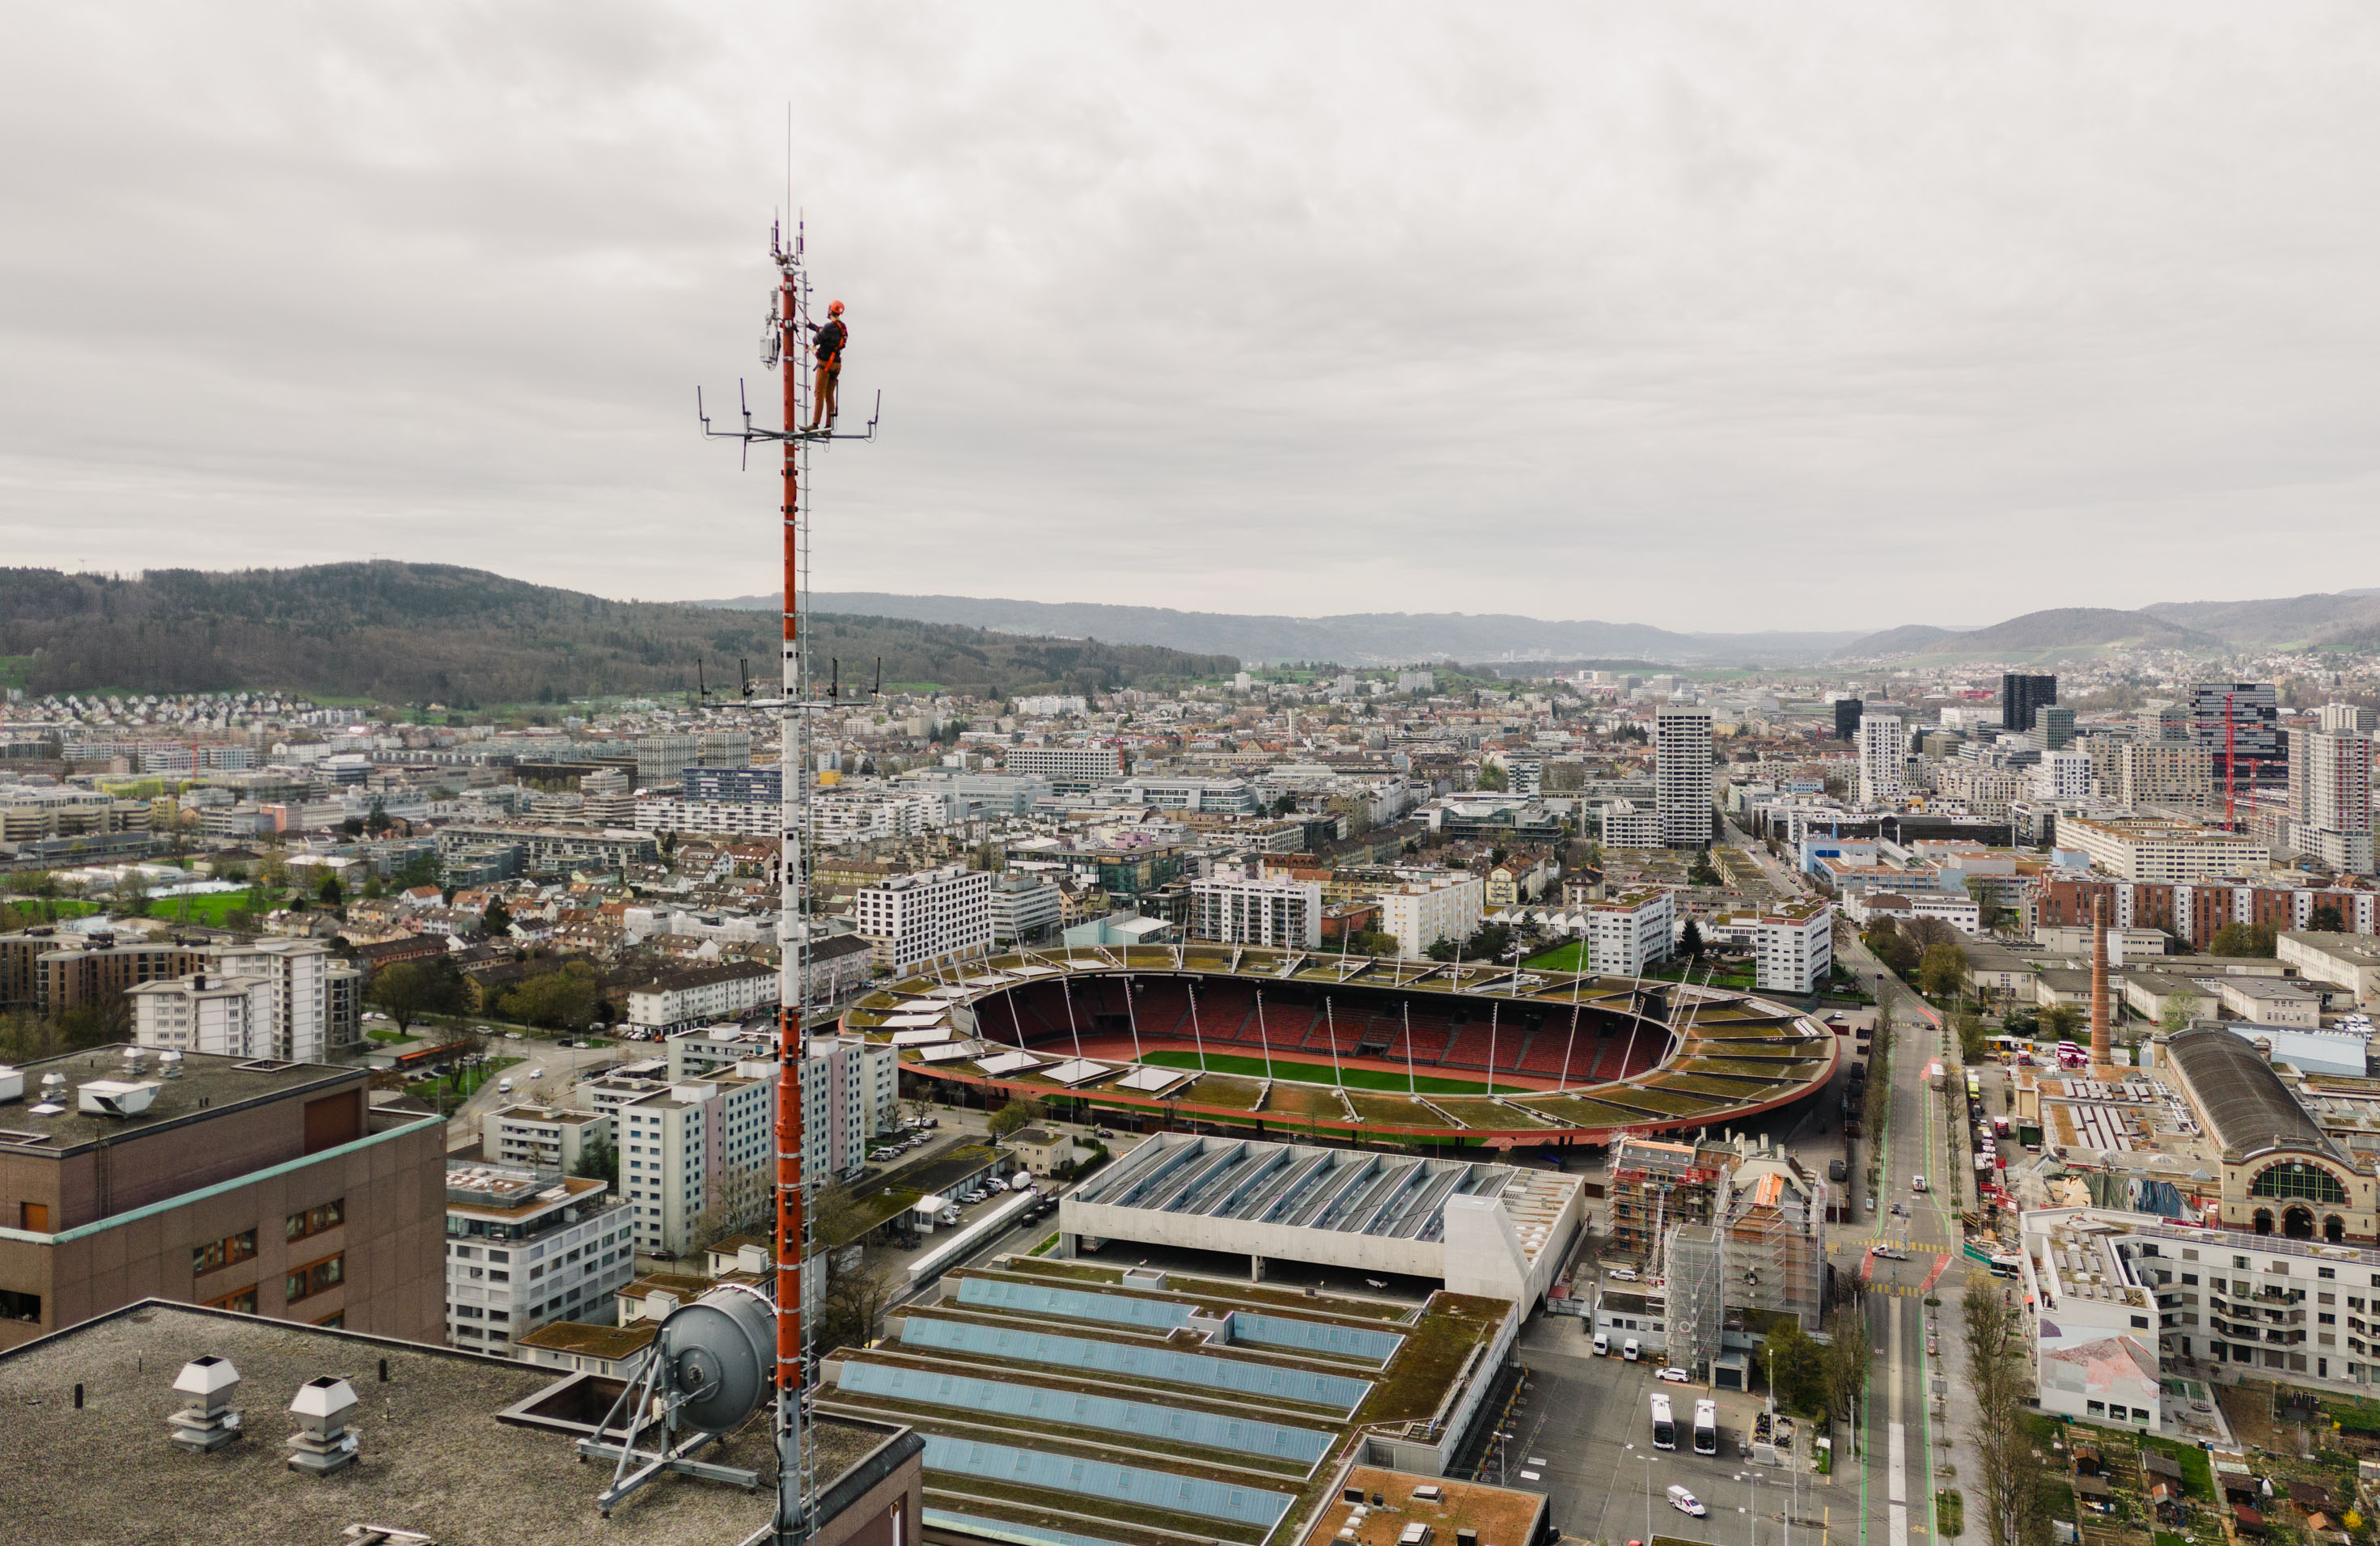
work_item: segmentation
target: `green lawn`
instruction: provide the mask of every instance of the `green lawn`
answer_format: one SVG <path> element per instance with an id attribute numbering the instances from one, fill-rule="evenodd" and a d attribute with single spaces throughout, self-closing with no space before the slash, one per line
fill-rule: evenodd
<path id="1" fill-rule="evenodd" d="M 226 917 L 232 912 L 251 907 L 252 900 L 249 892 L 245 890 L 188 896 L 150 899 L 145 916 L 170 921 L 193 923 L 213 928 L 225 928 Z"/>
<path id="2" fill-rule="evenodd" d="M 2165 1455 L 2176 1461 L 2181 1468 L 2187 1494 L 2192 1499 L 2210 1503 L 2216 1500 L 2212 1466 L 2207 1453 L 2194 1444 L 2185 1444 L 2144 1436 L 2140 1440 L 2143 1448 Z"/>
<path id="3" fill-rule="evenodd" d="M 522 1058 L 496 1056 L 485 1064 L 459 1070 L 443 1079 L 419 1081 L 407 1085 L 407 1092 L 426 1101 L 435 1102 L 443 1092 L 459 1103 L 492 1080 L 500 1077 L 504 1070 L 522 1062 Z"/>
<path id="4" fill-rule="evenodd" d="M 1331 1066 L 1275 1057 L 1270 1061 L 1270 1076 L 1277 1080 L 1386 1091 L 1404 1091 L 1409 1088 L 1406 1074 L 1366 1068 L 1342 1068 L 1335 1077 Z M 1209 1052 L 1204 1058 L 1208 1071 L 1261 1078 L 1268 1076 L 1265 1059 Z M 1483 1081 L 1415 1075 L 1411 1089 L 1421 1093 L 1484 1095 L 1487 1088 Z M 1161 1048 L 1145 1053 L 1142 1062 L 1161 1066 L 1196 1069 L 1201 1065 L 1197 1052 Z M 1516 1092 L 1523 1087 L 1507 1085 Z"/>
<path id="5" fill-rule="evenodd" d="M 1529 959 L 1525 964 L 1528 968 L 1573 972 L 1588 970 L 1585 941 L 1579 941 L 1548 951 Z"/>

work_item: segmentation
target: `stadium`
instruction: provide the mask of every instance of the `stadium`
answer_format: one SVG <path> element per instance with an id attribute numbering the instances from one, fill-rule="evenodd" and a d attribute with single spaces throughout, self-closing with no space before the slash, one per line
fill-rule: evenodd
<path id="1" fill-rule="evenodd" d="M 1814 1096 L 1834 1073 L 1838 1041 L 1815 1019 L 1755 995 L 1669 982 L 1473 963 L 1454 964 L 1212 944 L 1023 949 L 878 988 L 844 1014 L 844 1029 L 898 1046 L 902 1074 L 989 1095 L 1075 1099 L 1102 1109 L 1278 1136 L 1335 1132 L 1500 1148 L 1609 1142 L 1620 1137 L 1734 1123 Z"/>

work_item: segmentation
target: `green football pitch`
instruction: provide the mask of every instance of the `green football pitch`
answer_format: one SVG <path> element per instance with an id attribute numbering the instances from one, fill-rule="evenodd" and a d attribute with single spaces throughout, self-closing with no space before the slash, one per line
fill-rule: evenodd
<path id="1" fill-rule="evenodd" d="M 1333 1068 L 1330 1065 L 1276 1058 L 1270 1060 L 1269 1076 L 1278 1080 L 1321 1085 L 1340 1084 L 1349 1089 L 1402 1092 L 1409 1090 L 1407 1074 L 1371 1068 Z M 1413 1092 L 1454 1095 L 1484 1095 L 1488 1090 L 1485 1079 L 1462 1079 L 1415 1075 L 1409 1085 Z M 1208 1052 L 1203 1061 L 1207 1071 L 1262 1078 L 1268 1077 L 1268 1065 L 1264 1058 Z M 1201 1067 L 1199 1053 L 1191 1050 L 1161 1049 L 1147 1052 L 1140 1060 L 1146 1064 L 1188 1069 Z M 1509 1080 L 1499 1088 L 1519 1094 L 1528 1088 Z"/>

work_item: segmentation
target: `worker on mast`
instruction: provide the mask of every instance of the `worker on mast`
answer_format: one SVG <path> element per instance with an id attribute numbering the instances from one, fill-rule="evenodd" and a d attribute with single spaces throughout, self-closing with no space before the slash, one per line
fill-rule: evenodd
<path id="1" fill-rule="evenodd" d="M 826 428 L 832 430 L 837 412 L 836 395 L 843 353 L 847 338 L 847 329 L 842 319 L 844 304 L 836 299 L 828 306 L 828 322 L 813 326 L 814 355 L 816 362 L 812 410 L 808 429 L 818 431 L 822 416 Z"/>

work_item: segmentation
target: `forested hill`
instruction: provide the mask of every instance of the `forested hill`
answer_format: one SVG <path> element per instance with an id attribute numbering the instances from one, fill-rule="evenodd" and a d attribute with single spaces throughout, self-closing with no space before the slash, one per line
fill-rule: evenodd
<path id="1" fill-rule="evenodd" d="M 110 688 L 161 693 L 270 688 L 396 704 L 439 701 L 460 707 L 692 690 L 699 656 L 710 686 L 734 688 L 738 657 L 772 680 L 779 627 L 774 615 L 681 603 L 623 603 L 449 566 L 379 562 L 235 571 L 157 570 L 130 580 L 31 568 L 0 568 L 0 679 L 36 694 Z M 867 616 L 819 615 L 813 653 L 821 674 L 830 655 L 842 657 L 845 682 L 868 680 L 880 655 L 886 684 L 930 684 L 978 694 L 1087 690 L 1232 673 L 1236 659 L 1150 646 L 1027 638 L 958 626 Z"/>

